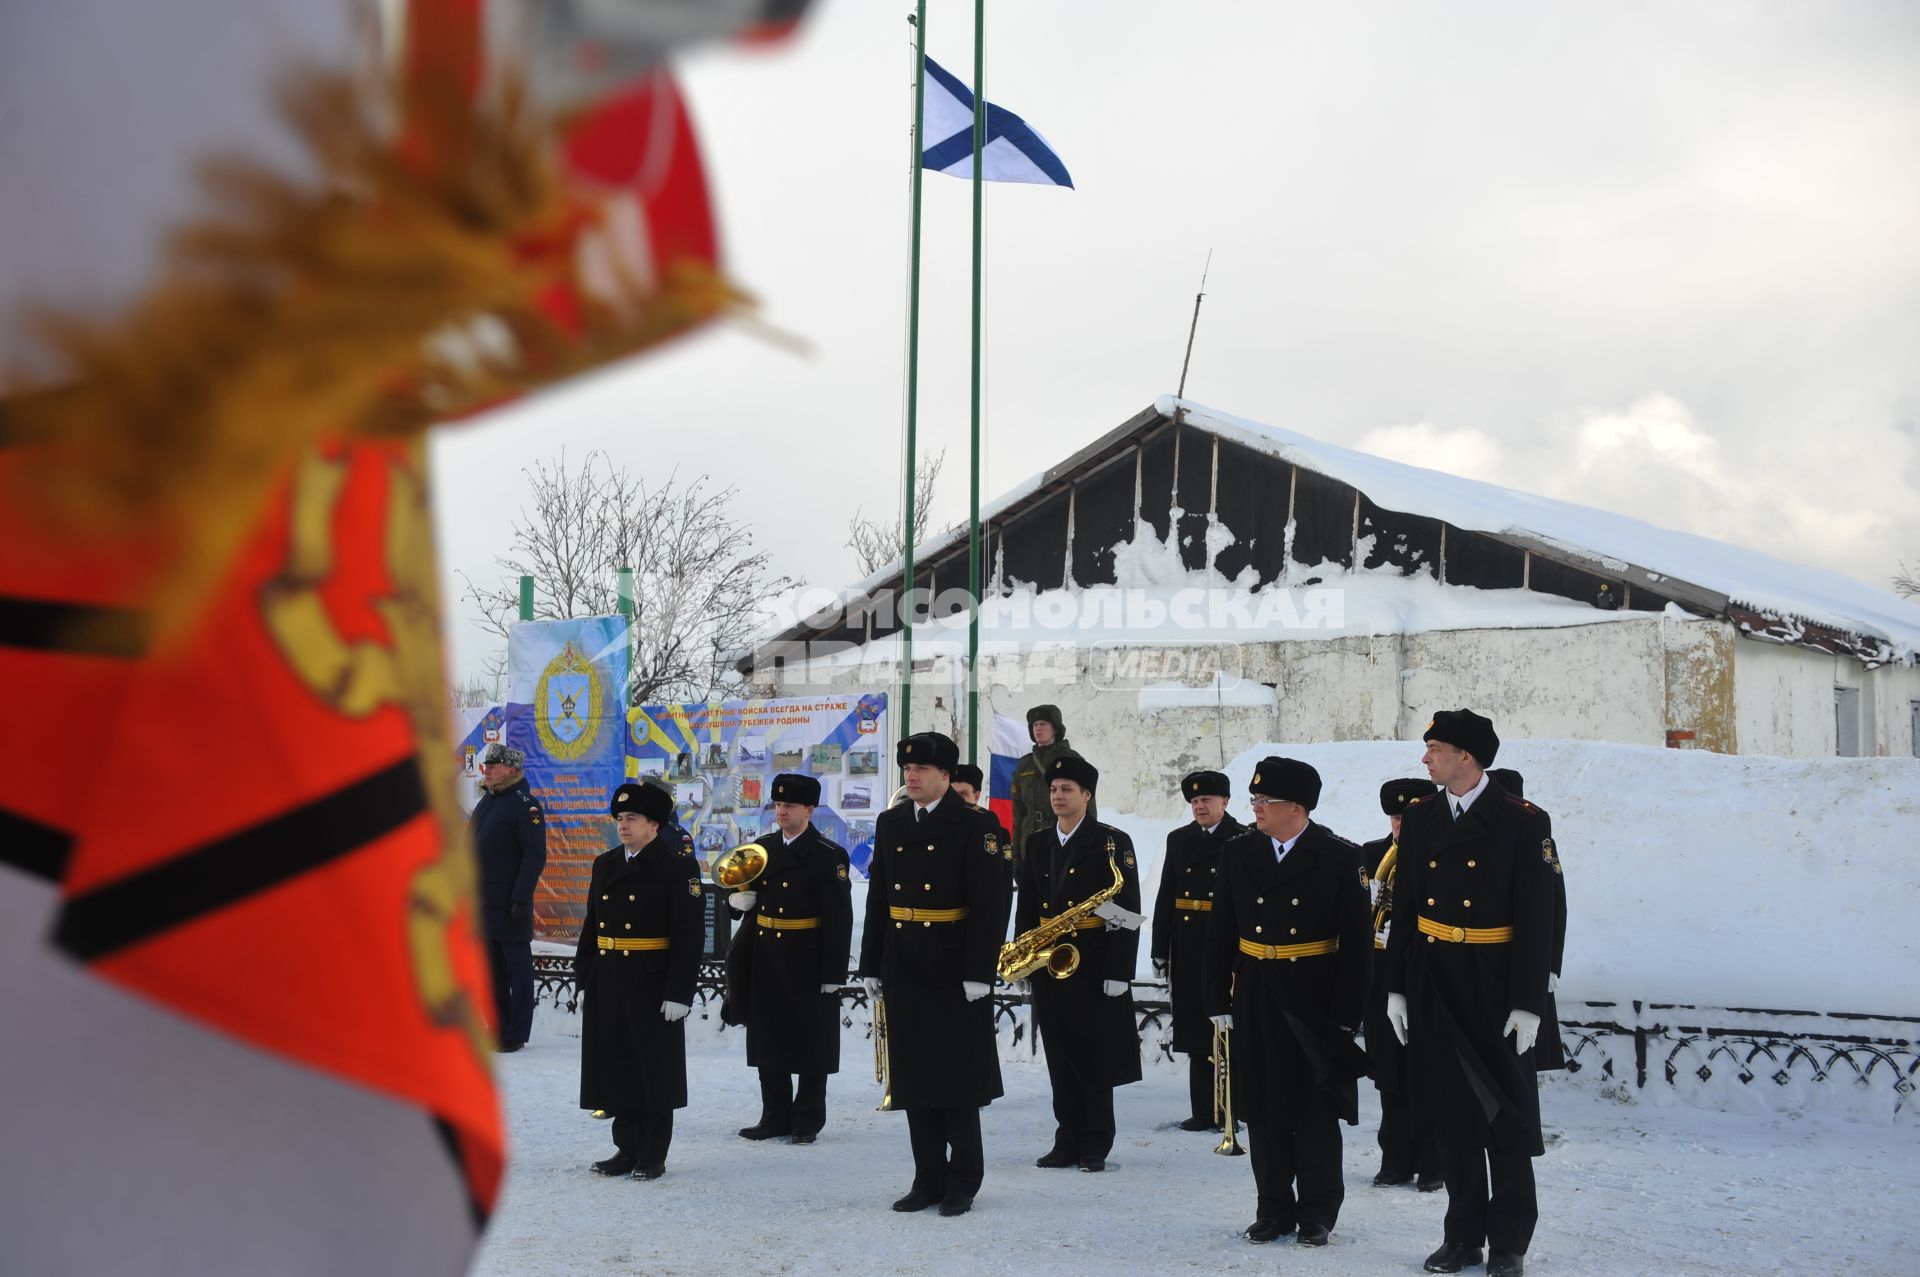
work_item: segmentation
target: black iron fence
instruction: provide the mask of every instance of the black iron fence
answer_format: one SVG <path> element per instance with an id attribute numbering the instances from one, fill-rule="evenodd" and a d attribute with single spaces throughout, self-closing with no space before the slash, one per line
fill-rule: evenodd
<path id="1" fill-rule="evenodd" d="M 1920 1084 L 1920 1017 L 1745 1008 L 1724 1008 L 1636 1001 L 1562 1003 L 1560 1031 L 1570 1078 L 1626 1093 L 1663 1085 L 1691 1100 L 1720 1105 L 1745 1092 L 1756 1106 L 1780 1110 L 1817 1105 L 1844 1089 L 1859 1106 L 1897 1116 L 1916 1112 L 1915 1090 Z M 1150 1057 L 1171 1063 L 1171 1012 L 1164 983 L 1134 982 L 1134 998 L 1141 1044 Z M 536 956 L 534 965 L 538 1000 L 572 1014 L 580 1000 L 568 957 Z M 1037 1051 L 1025 997 L 1003 986 L 994 994 L 996 1030 L 1013 1046 Z M 696 1015 L 717 1017 L 724 975 L 720 963 L 704 963 L 696 984 Z M 859 984 L 849 984 L 841 993 L 844 1024 L 870 1024 L 867 994 Z"/>

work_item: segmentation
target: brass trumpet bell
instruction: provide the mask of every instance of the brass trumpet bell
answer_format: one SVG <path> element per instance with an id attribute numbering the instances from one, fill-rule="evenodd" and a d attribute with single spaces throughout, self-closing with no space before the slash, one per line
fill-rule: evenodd
<path id="1" fill-rule="evenodd" d="M 765 847 L 756 841 L 734 847 L 723 853 L 711 863 L 712 881 L 732 891 L 743 890 L 760 876 L 768 864 L 768 853 Z"/>

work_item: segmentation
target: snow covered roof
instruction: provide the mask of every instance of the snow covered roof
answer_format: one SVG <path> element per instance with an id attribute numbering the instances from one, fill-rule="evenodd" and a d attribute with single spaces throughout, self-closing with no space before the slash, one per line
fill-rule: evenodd
<path id="1" fill-rule="evenodd" d="M 1091 472 L 1178 418 L 1183 424 L 1354 487 L 1380 508 L 1424 518 L 1492 537 L 1591 573 L 1641 586 L 1704 613 L 1726 617 L 1754 637 L 1854 655 L 1868 664 L 1913 661 L 1920 652 L 1920 607 L 1839 573 L 1796 564 L 1732 544 L 1656 526 L 1645 521 L 1355 451 L 1168 395 L 1059 463 L 1017 484 L 981 509 L 982 527 L 1002 524 L 1076 478 Z M 838 604 L 847 610 L 898 586 L 904 565 L 897 560 L 843 591 Z M 916 572 L 965 545 L 968 529 L 961 524 L 929 537 L 916 548 Z M 812 628 L 802 623 L 769 640 L 798 638 Z"/>
<path id="2" fill-rule="evenodd" d="M 1675 584 L 1694 586 L 1724 597 L 1736 621 L 1749 611 L 1763 621 L 1796 621 L 1883 642 L 1893 650 L 1880 659 L 1911 659 L 1920 648 L 1920 606 L 1836 572 L 1791 563 L 1753 550 L 1658 526 L 1627 516 L 1547 498 L 1330 445 L 1297 433 L 1164 395 L 1155 404 L 1156 415 L 1170 419 L 1181 409 L 1186 423 L 1353 486 L 1382 508 L 1438 519 L 1455 527 L 1515 539 L 1614 576 L 1636 569 L 1665 593 L 1676 594 Z M 1769 625 L 1764 636 L 1795 642 L 1801 635 Z"/>

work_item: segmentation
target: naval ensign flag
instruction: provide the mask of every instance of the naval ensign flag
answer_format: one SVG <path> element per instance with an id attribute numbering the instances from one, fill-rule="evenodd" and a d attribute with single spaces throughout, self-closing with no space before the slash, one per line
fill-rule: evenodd
<path id="1" fill-rule="evenodd" d="M 974 96 L 971 89 L 931 59 L 926 58 L 925 113 L 923 168 L 963 178 L 972 178 Z M 986 134 L 982 150 L 983 178 L 987 181 L 1020 182 L 1073 188 L 1073 182 L 1064 164 L 1041 136 L 1019 116 L 988 101 L 986 108 Z"/>

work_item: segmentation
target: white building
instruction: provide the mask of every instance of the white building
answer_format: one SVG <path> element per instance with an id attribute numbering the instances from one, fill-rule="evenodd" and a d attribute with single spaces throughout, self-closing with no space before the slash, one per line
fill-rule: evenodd
<path id="1" fill-rule="evenodd" d="M 1033 703 L 1059 703 L 1075 745 L 1103 769 L 1102 804 L 1147 813 L 1177 809 L 1176 780 L 1193 767 L 1220 765 L 1250 741 L 1417 740 L 1434 709 L 1469 706 L 1492 717 L 1503 736 L 1579 739 L 1784 756 L 1920 754 L 1920 607 L 1849 578 L 1633 519 L 1377 458 L 1167 397 L 983 510 L 982 703 L 1017 718 Z M 804 695 L 808 689 L 899 687 L 898 563 L 845 592 L 837 605 L 793 621 L 743 663 L 759 695 Z M 931 537 L 916 553 L 913 725 L 964 734 L 966 529 Z"/>

